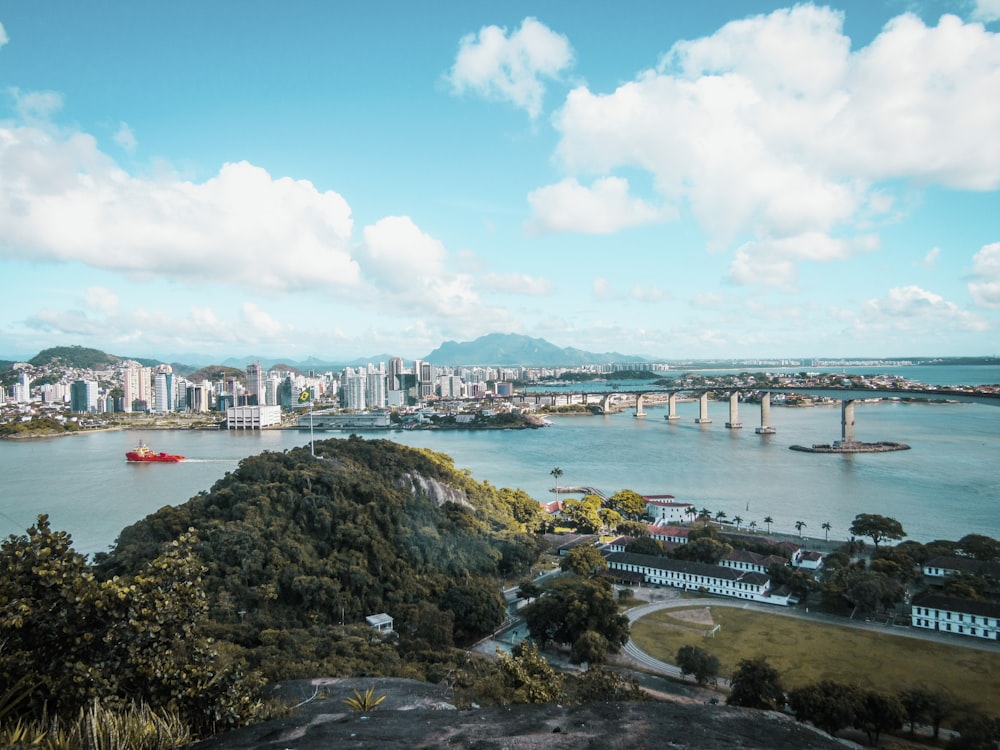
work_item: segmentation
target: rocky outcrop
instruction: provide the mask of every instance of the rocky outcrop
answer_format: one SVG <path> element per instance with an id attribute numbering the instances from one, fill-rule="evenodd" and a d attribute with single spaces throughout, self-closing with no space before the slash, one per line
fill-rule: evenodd
<path id="1" fill-rule="evenodd" d="M 469 501 L 465 492 L 434 479 L 418 474 L 408 473 L 402 476 L 400 484 L 401 488 L 409 487 L 409 491 L 414 495 L 421 493 L 425 495 L 437 505 L 440 506 L 450 502 L 465 506 L 471 509 L 472 505 Z"/>
<path id="2" fill-rule="evenodd" d="M 605 702 L 575 706 L 553 705 L 527 705 L 451 710 L 443 687 L 407 680 L 387 679 L 349 679 L 289 682 L 281 686 L 288 703 L 307 701 L 286 718 L 236 730 L 193 746 L 199 750 L 259 750 L 263 748 L 306 750 L 370 750 L 475 748 L 479 750 L 606 750 L 613 748 L 683 748 L 687 750 L 713 750 L 738 747 L 744 750 L 841 750 L 858 745 L 836 739 L 778 713 L 713 705 L 694 705 L 670 702 Z M 362 693 L 371 687 L 386 699 L 370 713 L 355 713 L 343 702 L 356 690 Z"/>

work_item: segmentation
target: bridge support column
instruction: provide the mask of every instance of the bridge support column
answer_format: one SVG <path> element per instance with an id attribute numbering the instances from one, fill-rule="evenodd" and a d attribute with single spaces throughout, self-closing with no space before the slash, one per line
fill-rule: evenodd
<path id="1" fill-rule="evenodd" d="M 699 424 L 708 424 L 712 422 L 708 415 L 708 392 L 706 392 L 701 394 L 699 401 L 699 417 L 694 421 Z"/>
<path id="2" fill-rule="evenodd" d="M 761 422 L 760 427 L 755 429 L 756 434 L 774 434 L 777 430 L 771 425 L 770 414 L 771 396 L 770 392 L 762 393 L 760 411 L 760 418 Z"/>
<path id="3" fill-rule="evenodd" d="M 848 446 L 855 443 L 855 425 L 854 404 L 854 400 L 842 400 L 842 412 L 841 423 L 842 429 L 841 440 L 836 444 L 842 446 Z"/>
<path id="4" fill-rule="evenodd" d="M 739 429 L 743 427 L 739 419 L 738 410 L 739 392 L 734 391 L 730 396 L 729 401 L 729 421 L 725 422 L 725 427 L 731 429 Z"/>
<path id="5" fill-rule="evenodd" d="M 646 414 L 643 408 L 644 404 L 643 394 L 639 393 L 636 397 L 636 404 L 634 417 L 638 418 L 644 418 Z"/>
<path id="6" fill-rule="evenodd" d="M 677 393 L 670 393 L 668 396 L 668 413 L 665 418 L 670 421 L 680 419 L 676 412 L 677 400 Z"/>

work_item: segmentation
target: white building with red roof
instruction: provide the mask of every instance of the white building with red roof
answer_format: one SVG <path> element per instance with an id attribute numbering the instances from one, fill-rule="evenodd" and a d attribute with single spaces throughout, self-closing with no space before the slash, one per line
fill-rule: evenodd
<path id="1" fill-rule="evenodd" d="M 678 524 L 692 520 L 693 516 L 687 509 L 695 507 L 692 503 L 680 502 L 672 495 L 649 495 L 642 498 L 646 501 L 646 513 L 655 524 Z"/>

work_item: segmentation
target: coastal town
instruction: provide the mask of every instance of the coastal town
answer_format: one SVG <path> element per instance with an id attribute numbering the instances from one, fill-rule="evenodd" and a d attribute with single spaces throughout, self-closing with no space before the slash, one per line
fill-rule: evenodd
<path id="1" fill-rule="evenodd" d="M 879 374 L 879 366 L 906 366 L 906 362 L 868 362 L 872 375 L 836 373 L 838 361 L 729 362 L 732 372 L 700 372 L 692 366 L 680 370 L 676 363 L 612 363 L 563 367 L 437 365 L 419 359 L 408 363 L 398 356 L 360 366 L 304 371 L 281 363 L 265 369 L 256 361 L 242 369 L 218 366 L 197 369 L 121 358 L 76 346 L 43 352 L 29 362 L 14 362 L 0 372 L 0 428 L 5 435 L 127 427 L 260 429 L 297 426 L 322 430 L 352 430 L 425 427 L 484 428 L 544 427 L 546 413 L 592 412 L 587 400 L 565 393 L 569 384 L 600 385 L 613 395 L 602 408 L 620 410 L 635 405 L 636 382 L 649 391 L 654 402 L 661 387 L 715 390 L 718 401 L 737 388 L 749 402 L 757 399 L 764 389 L 868 389 L 874 398 L 906 398 L 908 391 L 932 387 L 897 375 Z M 1000 396 L 1000 385 L 984 386 L 932 386 L 940 396 L 985 395 Z M 805 394 L 783 393 L 772 396 L 774 405 L 806 406 L 830 400 Z M 781 372 L 768 372 L 768 367 L 781 366 Z M 812 370 L 819 364 L 828 371 Z"/>

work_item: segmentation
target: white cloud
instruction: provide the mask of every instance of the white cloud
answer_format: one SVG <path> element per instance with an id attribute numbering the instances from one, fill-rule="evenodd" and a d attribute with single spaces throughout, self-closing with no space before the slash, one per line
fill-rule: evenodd
<path id="1" fill-rule="evenodd" d="M 922 262 L 924 266 L 934 266 L 940 256 L 940 247 L 933 247 L 924 255 Z"/>
<path id="2" fill-rule="evenodd" d="M 988 331 L 989 325 L 980 317 L 962 310 L 955 304 L 937 294 L 913 285 L 891 288 L 885 297 L 868 300 L 863 306 L 860 324 L 864 327 L 883 327 L 891 330 L 911 332 L 933 330 L 940 334 L 947 331 Z"/>
<path id="3" fill-rule="evenodd" d="M 729 271 L 730 280 L 741 285 L 757 285 L 777 287 L 790 290 L 795 288 L 797 279 L 797 262 L 805 260 L 816 262 L 826 262 L 848 259 L 858 250 L 858 244 L 830 237 L 822 233 L 815 232 L 797 236 L 748 242 L 737 249 Z"/>
<path id="4" fill-rule="evenodd" d="M 256 304 L 251 302 L 243 302 L 240 311 L 240 320 L 248 326 L 254 333 L 262 338 L 274 340 L 292 333 L 292 326 L 280 322 L 275 319 Z"/>
<path id="5" fill-rule="evenodd" d="M 470 90 L 484 97 L 509 101 L 535 118 L 541 113 L 545 89 L 542 78 L 556 79 L 573 63 L 573 52 L 566 38 L 556 33 L 535 19 L 529 17 L 524 19 L 520 27 L 508 37 L 506 28 L 495 26 L 483 26 L 477 34 L 469 34 L 461 39 L 457 56 L 449 75 L 449 80 L 455 92 L 460 94 Z"/>
<path id="6" fill-rule="evenodd" d="M 987 23 L 1000 20 L 1000 0 L 975 0 L 975 5 L 973 13 L 973 18 Z"/>
<path id="7" fill-rule="evenodd" d="M 92 286 L 87 289 L 85 293 L 85 302 L 87 309 L 105 316 L 109 316 L 113 315 L 118 311 L 119 299 L 118 295 L 108 288 L 101 286 Z"/>
<path id="8" fill-rule="evenodd" d="M 600 300 L 608 300 L 616 298 L 618 296 L 607 279 L 603 277 L 595 277 L 592 283 L 592 293 L 595 299 Z"/>
<path id="9" fill-rule="evenodd" d="M 394 216 L 384 218 L 363 230 L 364 273 L 372 287 L 382 293 L 380 304 L 388 304 L 398 311 L 411 310 L 419 314 L 458 316 L 470 314 L 478 302 L 470 276 L 448 272 L 446 264 L 447 252 L 441 241 L 423 232 L 408 216 Z"/>
<path id="10" fill-rule="evenodd" d="M 976 304 L 983 307 L 992 308 L 1000 308 L 1000 242 L 987 245 L 980 249 L 973 257 L 973 267 L 972 280 L 968 283 L 968 288 Z"/>
<path id="11" fill-rule="evenodd" d="M 482 287 L 494 291 L 510 294 L 515 294 L 531 296 L 546 296 L 552 291 L 552 283 L 547 279 L 535 277 L 520 273 L 494 274 L 490 273 L 484 276 L 479 282 Z"/>
<path id="12" fill-rule="evenodd" d="M 236 309 L 234 317 L 224 317 L 210 306 L 195 306 L 178 317 L 163 309 L 153 310 L 142 308 L 120 309 L 118 295 L 105 287 L 92 287 L 86 291 L 87 310 L 64 310 L 42 309 L 24 321 L 26 328 L 43 331 L 49 337 L 67 336 L 78 342 L 80 338 L 92 337 L 99 342 L 113 341 L 120 344 L 139 342 L 149 350 L 164 352 L 173 350 L 218 352 L 218 343 L 249 345 L 285 345 L 294 327 L 278 321 L 254 303 L 246 302 Z"/>
<path id="13" fill-rule="evenodd" d="M 115 142 L 128 153 L 133 153 L 137 147 L 137 141 L 133 131 L 127 123 L 121 122 L 113 138 Z"/>
<path id="14" fill-rule="evenodd" d="M 601 234 L 613 233 L 624 228 L 663 220 L 665 212 L 629 195 L 629 185 L 626 179 L 610 177 L 596 180 L 589 189 L 571 178 L 554 185 L 545 186 L 529 194 L 528 198 L 533 216 L 529 223 L 530 228 L 538 232 L 575 232 Z"/>
<path id="15" fill-rule="evenodd" d="M 51 116 L 60 110 L 63 105 L 63 98 L 60 93 L 48 91 L 42 91 L 23 93 L 13 88 L 12 92 L 15 98 L 15 107 L 18 114 L 25 121 L 35 123 L 47 123 Z"/>
<path id="16" fill-rule="evenodd" d="M 204 282 L 209 281 L 275 291 L 324 287 L 350 288 L 359 284 L 359 267 L 349 251 L 353 224 L 349 205 L 338 193 L 318 191 L 310 182 L 271 177 L 265 170 L 245 162 L 225 164 L 216 176 L 199 184 L 168 175 L 153 179 L 130 176 L 99 150 L 92 136 L 82 133 L 52 134 L 35 127 L 0 128 L 0 256 L 51 262 L 76 262 L 120 272 Z"/>
<path id="17" fill-rule="evenodd" d="M 2 23 L 0 23 L 0 47 L 4 46 L 9 40 L 9 38 L 6 32 Z"/>
<path id="18" fill-rule="evenodd" d="M 670 298 L 669 294 L 659 287 L 653 286 L 635 285 L 632 289 L 630 293 L 631 298 L 637 301 L 644 302 L 658 302 L 666 300 Z"/>
<path id="19" fill-rule="evenodd" d="M 852 52 L 840 12 L 812 5 L 801 5 L 726 25 L 710 37 L 677 43 L 658 65 L 606 95 L 581 86 L 571 91 L 554 121 L 561 138 L 556 152 L 569 174 L 608 174 L 623 168 L 637 168 L 652 175 L 655 187 L 670 205 L 688 206 L 717 247 L 747 235 L 770 246 L 768 274 L 787 286 L 794 277 L 794 266 L 807 259 L 783 239 L 824 234 L 845 236 L 864 222 L 893 210 L 897 179 L 909 185 L 935 183 L 957 189 L 990 190 L 1000 185 L 1000 97 L 984 93 L 1000 91 L 1000 36 L 946 14 L 931 28 L 909 13 L 891 20 L 869 46 Z M 751 268 L 736 268 L 735 278 L 753 275 Z"/>

